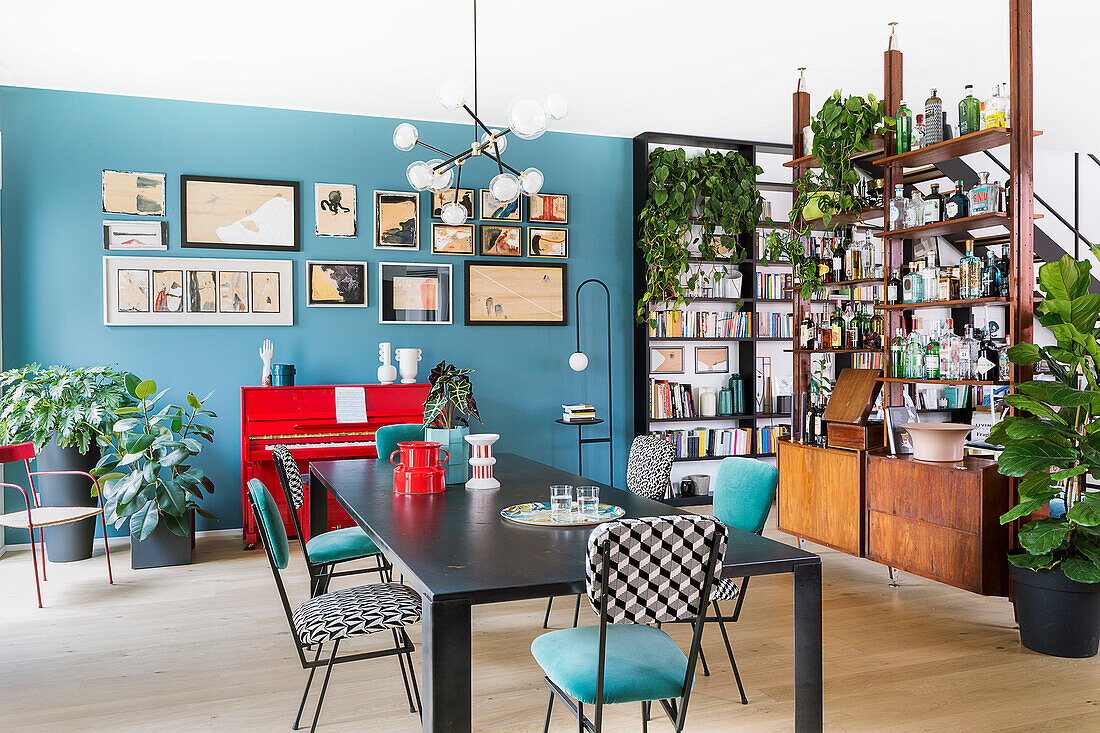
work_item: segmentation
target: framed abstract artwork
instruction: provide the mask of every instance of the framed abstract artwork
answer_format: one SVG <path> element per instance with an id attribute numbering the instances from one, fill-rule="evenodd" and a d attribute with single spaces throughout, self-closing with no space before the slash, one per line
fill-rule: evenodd
<path id="1" fill-rule="evenodd" d="M 450 225 L 438 223 L 432 223 L 432 241 L 431 250 L 432 254 L 451 255 L 474 255 L 474 225 Z"/>
<path id="2" fill-rule="evenodd" d="M 443 325 L 452 324 L 452 268 L 450 264 L 380 262 L 378 266 L 379 274 L 379 323 L 417 323 Z"/>
<path id="3" fill-rule="evenodd" d="M 445 204 L 450 203 L 455 201 L 455 189 L 451 188 L 441 192 L 433 192 L 431 195 L 431 218 L 438 219 L 442 219 L 442 208 Z M 474 206 L 474 189 L 458 189 L 458 203 L 464 206 L 470 219 L 476 218 L 476 210 Z"/>
<path id="4" fill-rule="evenodd" d="M 375 190 L 374 195 L 374 249 L 414 250 L 419 250 L 419 194 L 406 192 Z"/>
<path id="5" fill-rule="evenodd" d="M 488 189 L 479 189 L 480 207 L 480 218 L 484 220 L 521 221 L 520 204 L 522 197 L 507 203 L 499 201 L 491 195 Z"/>
<path id="6" fill-rule="evenodd" d="M 103 243 L 104 249 L 109 251 L 120 250 L 167 250 L 168 246 L 167 221 L 133 220 L 122 220 L 120 221 L 103 221 Z"/>
<path id="7" fill-rule="evenodd" d="M 540 194 L 529 197 L 528 202 L 528 221 L 534 223 L 568 224 L 568 194 Z"/>
<path id="8" fill-rule="evenodd" d="M 368 307 L 367 289 L 367 261 L 311 261 L 306 262 L 307 307 Z"/>
<path id="9" fill-rule="evenodd" d="M 522 256 L 522 228 L 518 226 L 504 226 L 483 224 L 480 228 L 480 254 L 484 256 L 501 256 L 518 257 Z"/>
<path id="10" fill-rule="evenodd" d="M 695 349 L 695 373 L 700 374 L 728 373 L 730 369 L 729 358 L 729 351 L 727 346 L 709 347 L 697 347 Z"/>
<path id="11" fill-rule="evenodd" d="M 563 228 L 549 228 L 527 227 L 527 255 L 531 257 L 552 258 L 568 258 L 568 230 Z"/>
<path id="12" fill-rule="evenodd" d="M 164 326 L 181 325 L 293 325 L 292 260 L 185 258 L 146 256 L 104 256 L 103 261 L 104 293 L 104 324 L 111 326 L 142 325 Z"/>
<path id="13" fill-rule="evenodd" d="M 465 260 L 465 288 L 466 292 L 465 325 L 525 326 L 530 325 L 567 325 L 566 300 L 566 264 L 504 263 Z"/>
<path id="14" fill-rule="evenodd" d="M 654 374 L 684 374 L 684 347 L 650 347 L 650 372 Z"/>
<path id="15" fill-rule="evenodd" d="M 165 202 L 166 178 L 165 174 L 107 170 L 102 170 L 102 209 L 104 213 L 152 216 L 165 216 Z"/>
<path id="16" fill-rule="evenodd" d="M 356 188 L 354 184 L 333 184 L 315 183 L 315 232 L 317 236 L 330 237 L 357 237 L 357 221 Z"/>
<path id="17" fill-rule="evenodd" d="M 181 179 L 181 245 L 187 248 L 217 248 L 222 249 L 300 251 L 300 211 L 298 182 L 182 175 Z"/>

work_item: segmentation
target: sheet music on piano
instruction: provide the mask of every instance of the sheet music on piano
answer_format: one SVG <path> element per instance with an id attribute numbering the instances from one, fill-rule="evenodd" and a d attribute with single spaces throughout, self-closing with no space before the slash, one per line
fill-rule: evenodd
<path id="1" fill-rule="evenodd" d="M 366 403 L 366 393 L 364 387 L 349 387 L 334 386 L 336 422 L 341 423 L 362 423 L 367 422 Z"/>

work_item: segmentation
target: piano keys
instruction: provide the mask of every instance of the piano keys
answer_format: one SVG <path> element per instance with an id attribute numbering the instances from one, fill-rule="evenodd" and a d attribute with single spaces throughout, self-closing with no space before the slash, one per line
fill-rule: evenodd
<path id="1" fill-rule="evenodd" d="M 289 535 L 293 535 L 294 529 L 279 483 L 272 456 L 272 448 L 279 444 L 286 444 L 296 460 L 306 482 L 307 499 L 298 516 L 304 532 L 309 532 L 308 465 L 311 460 L 323 460 L 377 457 L 374 440 L 375 431 L 385 424 L 422 423 L 424 401 L 430 388 L 427 384 L 395 385 L 339 385 L 344 389 L 350 387 L 363 392 L 366 420 L 346 421 L 336 405 L 336 385 L 309 385 L 289 387 L 241 387 L 242 486 L 243 531 L 245 547 L 252 547 L 259 539 L 246 499 L 247 481 L 258 477 L 269 489 L 275 499 Z M 330 530 L 352 525 L 352 520 L 331 497 L 328 512 Z"/>

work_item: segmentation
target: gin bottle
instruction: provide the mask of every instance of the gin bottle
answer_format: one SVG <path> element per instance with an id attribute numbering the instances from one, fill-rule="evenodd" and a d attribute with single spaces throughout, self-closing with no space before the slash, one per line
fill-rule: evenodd
<path id="1" fill-rule="evenodd" d="M 960 262 L 960 295 L 962 299 L 973 299 L 981 297 L 981 276 L 982 264 L 980 259 L 974 255 L 974 239 L 966 239 L 966 254 Z"/>
<path id="2" fill-rule="evenodd" d="M 964 331 L 964 337 L 959 346 L 958 371 L 957 379 L 974 379 L 973 368 L 974 355 L 978 347 L 977 341 L 974 338 L 972 324 L 966 324 Z"/>
<path id="3" fill-rule="evenodd" d="M 909 272 L 903 277 L 902 294 L 902 302 L 907 304 L 912 303 L 919 302 L 919 298 L 917 298 L 917 284 L 919 280 L 915 273 L 916 263 L 909 263 Z"/>
<path id="4" fill-rule="evenodd" d="M 930 334 L 929 340 L 924 352 L 924 379 L 929 379 L 936 380 L 940 378 L 940 344 L 934 329 Z"/>
<path id="5" fill-rule="evenodd" d="M 924 223 L 923 218 L 923 201 L 918 190 L 914 190 L 905 210 L 905 227 L 907 228 L 920 226 Z"/>
<path id="6" fill-rule="evenodd" d="M 1009 246 L 1002 246 L 1002 256 L 996 259 L 999 273 L 999 296 L 1005 298 L 1010 297 L 1009 254 Z"/>
<path id="7" fill-rule="evenodd" d="M 983 171 L 979 173 L 980 181 L 969 193 L 969 215 L 974 216 L 987 213 L 993 213 L 996 209 L 998 196 L 993 184 L 989 183 L 989 172 Z"/>
<path id="8" fill-rule="evenodd" d="M 906 378 L 915 379 L 919 379 L 923 378 L 924 364 L 924 348 L 920 338 L 920 334 L 915 331 L 911 332 L 909 341 L 907 347 L 907 357 Z"/>
<path id="9" fill-rule="evenodd" d="M 928 224 L 937 223 L 943 220 L 944 201 L 945 197 L 939 191 L 939 184 L 931 184 L 931 193 L 923 199 L 923 223 Z"/>
<path id="10" fill-rule="evenodd" d="M 894 197 L 889 201 L 888 208 L 888 229 L 895 230 L 905 228 L 906 212 L 908 201 L 904 196 L 904 186 L 898 183 L 895 187 Z"/>
<path id="11" fill-rule="evenodd" d="M 963 191 L 962 184 L 962 180 L 956 181 L 955 193 L 950 196 L 946 203 L 944 220 L 951 220 L 968 217 L 969 208 L 969 198 Z"/>
<path id="12" fill-rule="evenodd" d="M 844 349 L 844 326 L 843 317 L 837 300 L 831 322 L 831 349 Z"/>
<path id="13" fill-rule="evenodd" d="M 911 151 L 913 129 L 913 116 L 911 111 L 906 104 L 904 100 L 902 100 L 895 114 L 895 134 L 897 145 L 897 155 Z"/>
<path id="14" fill-rule="evenodd" d="M 924 144 L 927 146 L 934 145 L 943 141 L 943 118 L 942 101 L 937 95 L 937 90 L 933 87 L 930 97 L 926 100 L 924 117 L 925 125 Z"/>
<path id="15" fill-rule="evenodd" d="M 831 262 L 833 282 L 837 283 L 845 280 L 845 253 L 842 244 L 842 239 L 838 236 L 834 238 L 835 243 L 831 256 Z"/>
<path id="16" fill-rule="evenodd" d="M 925 123 L 923 114 L 916 114 L 915 121 L 913 128 L 912 143 L 911 147 L 914 151 L 925 146 Z"/>
<path id="17" fill-rule="evenodd" d="M 888 304 L 897 304 L 903 302 L 910 302 L 902 300 L 903 288 L 903 284 L 899 275 L 900 270 L 894 272 L 887 284 L 887 300 Z"/>
<path id="18" fill-rule="evenodd" d="M 923 300 L 927 302 L 939 299 L 939 285 L 940 273 L 937 264 L 937 251 L 934 244 L 929 249 L 926 255 L 925 266 L 922 271 L 923 283 L 922 281 Z"/>
<path id="19" fill-rule="evenodd" d="M 975 374 L 977 379 L 987 381 L 992 381 L 998 378 L 998 370 L 999 354 L 997 348 L 989 336 L 992 329 L 987 329 L 979 346 L 979 355 L 975 365 Z"/>
<path id="20" fill-rule="evenodd" d="M 1000 297 L 1002 288 L 1002 282 L 1001 271 L 992 250 L 989 250 L 982 271 L 982 297 Z"/>
<path id="21" fill-rule="evenodd" d="M 978 99 L 973 96 L 973 85 L 965 85 L 966 96 L 959 103 L 959 135 L 966 135 L 980 130 L 980 103 Z"/>

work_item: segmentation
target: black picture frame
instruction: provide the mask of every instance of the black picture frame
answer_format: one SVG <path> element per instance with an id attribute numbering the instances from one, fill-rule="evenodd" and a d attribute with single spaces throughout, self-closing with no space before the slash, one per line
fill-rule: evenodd
<path id="1" fill-rule="evenodd" d="M 451 325 L 453 321 L 453 272 L 451 264 L 405 262 L 379 262 L 377 266 L 379 281 L 379 324 L 397 324 Z M 436 277 L 439 293 L 437 308 L 433 311 L 414 309 L 397 308 L 395 302 L 394 278 L 402 276 L 411 277 Z"/>
<path id="2" fill-rule="evenodd" d="M 293 252 L 301 251 L 301 195 L 299 182 L 295 181 L 190 175 L 180 175 L 180 205 L 181 247 L 186 248 Z M 190 182 L 204 183 L 270 186 L 282 188 L 291 188 L 293 192 L 293 246 L 269 244 L 191 241 L 188 226 L 188 186 Z"/>
<path id="3" fill-rule="evenodd" d="M 695 360 L 694 369 L 694 374 L 729 374 L 731 369 L 730 364 L 729 347 L 724 345 L 722 346 L 695 346 L 693 355 Z M 710 350 L 716 351 L 720 350 L 725 353 L 725 369 L 719 370 L 715 369 L 713 370 L 699 371 L 699 352 Z"/>
<path id="4" fill-rule="evenodd" d="M 566 263 L 497 261 L 475 260 L 464 261 L 464 281 L 465 291 L 464 324 L 469 326 L 568 326 L 568 276 Z M 536 268 L 561 270 L 561 292 L 562 314 L 561 320 L 516 320 L 504 318 L 499 320 L 493 319 L 481 319 L 475 320 L 471 318 L 471 297 L 473 293 L 471 289 L 471 269 L 480 268 L 501 270 L 527 268 Z"/>

